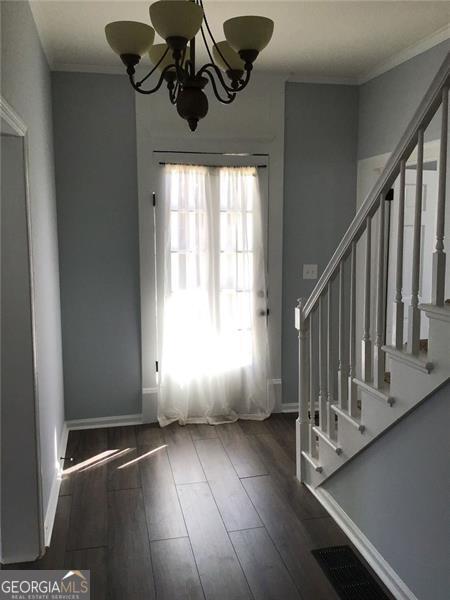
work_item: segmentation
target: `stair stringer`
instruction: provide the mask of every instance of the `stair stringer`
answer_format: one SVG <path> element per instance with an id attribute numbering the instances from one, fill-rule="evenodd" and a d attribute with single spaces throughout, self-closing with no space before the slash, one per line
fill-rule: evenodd
<path id="1" fill-rule="evenodd" d="M 338 440 L 343 452 L 338 455 L 324 442 L 319 439 L 319 451 L 321 472 L 316 472 L 302 456 L 302 470 L 304 483 L 310 487 L 315 488 L 319 487 L 331 476 L 381 436 L 389 429 L 393 427 L 403 418 L 413 410 L 442 385 L 447 382 L 450 376 L 450 372 L 446 370 L 435 371 L 427 375 L 422 374 L 418 377 L 413 368 L 401 363 L 394 367 L 396 373 L 403 374 L 402 379 L 408 383 L 396 393 L 394 405 L 379 406 L 380 400 L 365 391 L 361 391 L 362 411 L 362 421 L 366 427 L 362 434 L 344 419 L 339 417 L 339 431 Z"/>
<path id="2" fill-rule="evenodd" d="M 422 304 L 421 309 L 429 319 L 429 351 L 427 357 L 413 357 L 406 352 L 395 350 L 388 346 L 383 347 L 390 360 L 391 382 L 381 393 L 369 384 L 354 380 L 359 389 L 361 401 L 361 413 L 360 422 L 365 428 L 361 433 L 353 424 L 338 414 L 338 428 L 337 445 L 342 449 L 339 455 L 323 440 L 319 438 L 319 463 L 322 470 L 317 473 L 303 457 L 302 464 L 303 481 L 312 488 L 318 487 L 343 466 L 423 401 L 450 377 L 450 308 Z"/>
<path id="3" fill-rule="evenodd" d="M 347 444 L 351 441 L 354 446 L 338 455 L 327 446 L 323 443 L 319 445 L 321 456 L 320 464 L 322 468 L 321 472 L 315 471 L 307 460 L 302 457 L 302 466 L 303 482 L 312 490 L 320 488 L 325 481 L 358 455 L 362 452 L 375 441 L 382 436 L 421 404 L 436 391 L 450 380 L 450 375 L 447 371 L 447 374 L 436 375 L 428 380 L 431 387 L 424 396 L 417 398 L 417 393 L 412 400 L 403 395 L 403 400 L 399 401 L 396 413 L 392 415 L 392 420 L 384 427 L 380 427 L 378 431 L 368 426 L 363 435 L 346 423 L 344 425 Z"/>
<path id="4" fill-rule="evenodd" d="M 347 535 L 351 541 L 395 597 L 399 600 L 419 600 L 405 582 L 409 579 L 402 580 L 398 570 L 394 568 L 393 557 L 385 553 L 385 549 L 381 554 L 381 548 L 373 546 L 374 539 L 367 529 L 360 529 L 360 521 L 357 520 L 351 506 L 347 505 L 341 504 L 336 496 L 332 494 L 330 487 L 320 485 L 314 486 L 305 481 L 306 486 L 321 503 L 325 509 Z M 387 492 L 385 502 L 378 503 L 374 500 L 374 508 L 381 507 L 381 514 L 383 518 L 387 516 L 395 519 L 398 514 L 399 506 L 393 508 L 390 504 L 390 491 L 395 491 L 394 487 L 398 477 L 393 475 L 396 471 L 396 467 L 391 467 L 389 475 L 389 466 L 386 462 L 380 464 L 386 464 L 387 485 L 384 485 L 382 480 L 380 480 L 380 474 L 384 474 L 384 469 L 377 469 L 378 477 L 374 485 L 371 485 L 370 476 L 371 470 L 365 467 L 366 463 L 360 462 L 360 471 L 359 484 L 361 487 L 361 491 L 365 490 L 367 492 L 366 496 L 362 496 L 362 502 L 360 506 L 369 506 L 372 499 L 373 491 L 384 488 Z M 430 400 L 430 407 L 433 407 L 432 401 L 436 394 L 440 394 L 440 403 L 441 408 L 447 407 L 444 414 L 440 413 L 440 421 L 443 425 L 440 429 L 438 433 L 434 435 L 433 440 L 443 440 L 445 427 L 448 420 L 448 394 L 450 391 L 450 373 L 448 372 L 444 381 L 418 402 L 400 419 L 384 430 L 382 434 L 377 438 L 382 438 L 386 434 L 392 431 L 395 440 L 395 427 L 400 424 L 400 420 L 405 421 L 408 415 L 414 418 L 414 414 Z M 405 464 L 405 460 L 409 461 L 409 465 L 413 465 L 411 474 L 406 475 L 408 481 L 413 482 L 411 487 L 417 485 L 414 470 L 416 465 L 415 460 L 411 455 L 412 447 L 407 450 L 403 450 L 403 444 L 397 447 L 397 453 L 387 451 L 387 462 L 390 455 L 394 460 L 398 456 Z M 431 461 L 435 466 L 437 457 L 443 457 L 447 456 L 446 451 L 440 453 L 441 447 L 439 451 L 433 450 L 430 451 L 430 455 L 425 461 L 428 465 Z M 430 431 L 430 424 L 428 421 L 428 428 L 422 437 L 421 442 L 423 447 L 424 440 L 428 440 L 433 441 L 431 437 L 435 431 L 433 427 Z M 436 480 L 429 477 L 422 489 L 429 490 L 433 489 Z M 433 508 L 433 502 L 425 503 L 420 499 L 417 504 L 420 513 L 423 507 Z M 441 463 L 446 460 L 443 458 L 435 469 L 439 474 L 445 471 Z M 439 519 L 444 512 L 441 506 L 437 513 Z M 420 477 L 421 469 L 428 469 L 422 464 L 416 476 Z M 403 501 L 402 508 L 409 501 L 410 495 Z M 415 440 L 413 433 L 409 430 L 410 440 Z M 353 486 L 345 488 L 357 491 L 353 481 Z M 427 523 L 427 531 L 434 531 L 433 527 L 430 528 Z M 401 430 L 400 435 L 405 434 L 405 429 L 400 427 Z M 385 526 L 381 518 L 380 520 L 380 527 Z M 383 444 L 382 439 L 377 439 L 378 444 Z M 428 540 L 425 547 L 430 547 L 430 540 Z M 439 484 L 437 487 L 439 497 L 443 495 L 439 493 Z M 396 530 L 391 526 L 388 531 Z M 389 436 L 392 444 L 393 435 Z M 417 422 L 422 423 L 421 416 Z M 399 474 L 405 472 L 400 469 Z M 364 466 L 364 471 L 361 470 L 361 466 Z M 390 442 L 387 440 L 388 448 Z M 405 540 L 408 536 L 401 538 Z M 374 455 L 372 452 L 372 462 Z M 425 597 L 420 594 L 420 598 Z M 406 540 L 405 545 L 409 544 Z M 443 501 L 445 504 L 445 495 Z M 350 508 L 349 512 L 345 511 Z"/>

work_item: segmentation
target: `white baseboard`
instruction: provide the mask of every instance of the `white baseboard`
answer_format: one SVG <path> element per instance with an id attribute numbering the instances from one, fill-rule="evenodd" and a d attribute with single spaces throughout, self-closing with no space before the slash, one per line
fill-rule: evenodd
<path id="1" fill-rule="evenodd" d="M 291 403 L 282 403 L 281 406 L 281 412 L 284 413 L 289 413 L 298 412 L 299 408 L 299 406 L 298 402 L 295 402 Z"/>
<path id="2" fill-rule="evenodd" d="M 72 430 L 82 429 L 101 428 L 120 426 L 135 425 L 142 424 L 142 414 L 133 414 L 129 415 L 124 415 L 105 417 L 71 420 L 66 421 L 66 425 L 69 431 Z"/>
<path id="3" fill-rule="evenodd" d="M 322 488 L 314 488 L 306 483 L 306 485 L 313 495 L 314 495 L 351 541 L 374 571 L 392 593 L 397 600 L 418 600 L 417 598 L 368 539 L 331 495 L 331 494 Z"/>
<path id="4" fill-rule="evenodd" d="M 142 423 L 153 423 L 157 421 L 158 405 L 158 401 L 159 387 L 154 387 L 150 388 L 142 388 Z"/>
<path id="5" fill-rule="evenodd" d="M 269 409 L 276 413 L 280 412 L 282 403 L 281 388 L 282 382 L 281 378 L 272 378 L 267 380 L 266 384 L 267 390 L 267 394 Z"/>
<path id="6" fill-rule="evenodd" d="M 73 420 L 66 421 L 64 424 L 58 449 L 58 459 L 66 455 L 68 436 L 70 430 L 98 428 L 142 424 L 142 414 L 134 414 L 132 415 L 127 415 L 108 417 Z M 63 469 L 64 460 L 59 460 L 59 468 L 55 471 L 55 475 L 51 489 L 48 503 L 44 520 L 44 542 L 46 547 L 50 546 L 51 539 L 57 507 L 61 482 L 61 473 Z"/>
<path id="7" fill-rule="evenodd" d="M 58 470 L 56 470 L 50 493 L 49 499 L 44 520 L 44 543 L 46 547 L 50 546 L 51 539 L 56 512 L 61 482 L 61 473 L 63 469 L 64 460 L 59 459 L 65 456 L 69 431 L 66 423 L 64 423 L 58 448 L 58 455 L 57 459 L 59 462 Z"/>

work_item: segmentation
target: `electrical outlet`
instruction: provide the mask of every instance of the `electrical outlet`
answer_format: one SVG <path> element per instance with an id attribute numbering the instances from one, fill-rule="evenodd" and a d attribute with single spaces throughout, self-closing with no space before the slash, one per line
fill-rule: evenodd
<path id="1" fill-rule="evenodd" d="M 318 265 L 316 264 L 303 264 L 303 279 L 308 279 L 313 280 L 317 279 L 318 275 Z"/>

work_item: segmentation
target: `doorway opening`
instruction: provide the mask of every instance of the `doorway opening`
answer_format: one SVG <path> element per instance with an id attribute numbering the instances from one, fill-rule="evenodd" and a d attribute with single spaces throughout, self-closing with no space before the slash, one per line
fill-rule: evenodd
<path id="1" fill-rule="evenodd" d="M 266 281 L 264 202 L 265 170 L 254 166 L 199 164 L 169 163 L 160 165 L 160 190 L 155 208 L 158 324 L 159 420 L 162 425 L 175 421 L 182 423 L 223 423 L 241 418 L 262 419 L 271 414 L 267 391 L 268 355 L 267 327 L 268 305 Z"/>

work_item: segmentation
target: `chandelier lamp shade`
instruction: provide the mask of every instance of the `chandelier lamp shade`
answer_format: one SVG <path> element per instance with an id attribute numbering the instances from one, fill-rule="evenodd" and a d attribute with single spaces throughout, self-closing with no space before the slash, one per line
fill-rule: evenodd
<path id="1" fill-rule="evenodd" d="M 213 36 L 204 9 L 203 0 L 160 0 L 150 5 L 150 17 L 152 25 L 134 21 L 118 21 L 110 23 L 105 27 L 106 38 L 113 51 L 119 55 L 126 68 L 130 83 L 136 92 L 147 95 L 155 93 L 165 84 L 168 90 L 170 102 L 176 106 L 179 115 L 187 121 L 191 130 L 195 130 L 200 119 L 206 116 L 208 109 L 208 99 L 204 90 L 209 82 L 218 101 L 229 105 L 249 83 L 254 62 L 260 53 L 269 43 L 273 33 L 274 24 L 272 20 L 261 16 L 242 16 L 229 19 L 223 25 L 225 40 L 217 42 Z M 196 36 L 201 36 L 209 61 L 198 68 L 196 64 Z M 136 79 L 136 67 L 147 54 L 153 66 L 141 80 Z M 152 87 L 143 86 L 155 73 L 155 81 Z M 154 44 L 155 32 L 166 42 Z"/>

